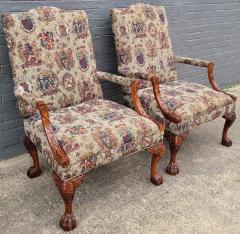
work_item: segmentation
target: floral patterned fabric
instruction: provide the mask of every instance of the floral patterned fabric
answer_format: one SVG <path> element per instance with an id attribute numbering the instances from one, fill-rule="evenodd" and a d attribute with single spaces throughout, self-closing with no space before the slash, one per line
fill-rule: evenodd
<path id="1" fill-rule="evenodd" d="M 212 63 L 212 62 L 204 60 L 189 58 L 188 57 L 176 56 L 176 63 L 181 63 L 197 66 L 206 67 L 210 64 Z"/>
<path id="2" fill-rule="evenodd" d="M 138 93 L 142 104 L 145 110 L 149 115 L 158 120 L 162 122 L 166 122 L 166 130 L 170 130 L 172 133 L 179 134 L 189 131 L 192 128 L 198 126 L 203 123 L 210 121 L 216 118 L 225 114 L 232 113 L 235 107 L 235 104 L 231 97 L 223 93 L 215 91 L 203 85 L 198 84 L 190 82 L 182 81 L 175 81 L 171 82 L 168 82 L 160 85 L 161 95 L 162 99 L 167 107 L 168 107 L 170 112 L 177 116 L 181 117 L 182 121 L 180 124 L 175 124 L 164 119 L 162 114 L 157 105 L 153 92 L 152 88 L 147 88 L 139 90 Z M 130 101 L 129 96 L 125 97 Z"/>
<path id="3" fill-rule="evenodd" d="M 171 41 L 168 30 L 168 24 L 164 7 L 160 6 L 155 6 L 144 4 L 135 4 L 137 5 L 132 5 L 127 8 L 112 9 L 112 27 L 115 40 L 116 49 L 118 60 L 118 71 L 125 76 L 149 80 L 152 74 L 156 74 L 158 76 L 160 83 L 172 80 L 176 80 L 176 69 L 175 58 L 173 54 Z"/>
<path id="4" fill-rule="evenodd" d="M 26 133 L 34 143 L 38 149 L 47 159 L 59 176 L 64 180 L 80 175 L 96 167 L 117 159 L 124 156 L 159 144 L 163 142 L 163 132 L 160 132 L 158 126 L 148 119 L 141 117 L 134 111 L 128 108 L 113 102 L 101 99 L 94 99 L 84 103 L 55 111 L 49 111 L 50 119 L 54 132 L 55 136 L 70 159 L 70 165 L 63 169 L 54 159 L 44 131 L 40 115 L 38 113 L 24 120 L 24 128 Z"/>
<path id="5" fill-rule="evenodd" d="M 166 130 L 170 131 L 176 134 L 180 134 L 188 131 L 192 128 L 226 114 L 234 112 L 235 103 L 228 95 L 212 90 L 205 86 L 193 83 L 182 81 L 177 81 L 176 68 L 176 63 L 183 63 L 198 66 L 206 67 L 212 62 L 204 60 L 194 59 L 174 55 L 172 49 L 171 41 L 169 36 L 167 20 L 165 10 L 162 6 L 153 6 L 140 3 L 141 4 L 132 5 L 127 8 L 112 9 L 112 26 L 118 59 L 118 68 L 119 72 L 130 80 L 137 79 L 143 79 L 145 83 L 138 92 L 143 106 L 146 112 L 152 117 L 162 122 L 166 122 Z M 164 119 L 162 114 L 157 105 L 149 79 L 155 73 L 161 82 L 160 89 L 162 98 L 165 102 L 171 112 L 182 118 L 181 124 L 175 124 Z M 127 102 L 129 106 L 133 107 L 130 94 L 131 94 L 130 86 L 126 86 L 127 82 L 123 84 L 124 98 Z"/>
<path id="6" fill-rule="evenodd" d="M 98 79 L 96 77 L 96 67 L 91 38 L 88 25 L 88 19 L 86 13 L 80 10 L 70 11 L 66 11 L 53 7 L 40 7 L 29 11 L 16 14 L 3 14 L 3 26 L 4 28 L 15 85 L 22 86 L 26 92 L 44 100 L 47 104 L 50 110 L 57 109 L 77 104 L 93 98 L 102 98 L 102 92 Z M 19 107 L 21 112 L 25 117 L 33 114 L 34 108 L 19 98 Z"/>

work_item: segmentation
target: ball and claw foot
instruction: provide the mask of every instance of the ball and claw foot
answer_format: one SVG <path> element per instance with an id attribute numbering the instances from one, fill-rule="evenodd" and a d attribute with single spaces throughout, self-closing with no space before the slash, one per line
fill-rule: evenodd
<path id="1" fill-rule="evenodd" d="M 29 168 L 27 172 L 27 176 L 30 178 L 35 178 L 41 175 L 41 170 L 36 169 L 33 165 L 32 167 Z"/>
<path id="2" fill-rule="evenodd" d="M 163 177 L 160 175 L 154 175 L 156 176 L 152 176 L 151 175 L 150 180 L 154 185 L 158 186 L 162 184 L 163 184 Z"/>
<path id="3" fill-rule="evenodd" d="M 227 147 L 231 147 L 232 146 L 232 142 L 230 138 L 226 138 L 228 139 L 222 139 L 222 145 L 226 146 Z"/>
<path id="4" fill-rule="evenodd" d="M 179 174 L 179 167 L 177 163 L 169 163 L 167 167 L 166 168 L 166 173 L 170 174 L 171 175 L 175 175 Z"/>
<path id="5" fill-rule="evenodd" d="M 65 231 L 70 231 L 74 229 L 75 227 L 76 229 L 76 220 L 75 216 L 71 213 L 72 214 L 64 214 L 61 218 L 59 224 L 61 228 Z"/>

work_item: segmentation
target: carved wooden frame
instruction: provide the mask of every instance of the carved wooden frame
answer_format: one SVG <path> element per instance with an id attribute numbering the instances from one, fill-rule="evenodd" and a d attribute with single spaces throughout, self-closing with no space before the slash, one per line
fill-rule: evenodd
<path id="1" fill-rule="evenodd" d="M 66 181 L 64 181 L 53 171 L 52 175 L 55 183 L 64 201 L 65 207 L 65 211 L 61 218 L 59 222 L 60 227 L 65 231 L 69 231 L 73 230 L 76 226 L 76 219 L 74 215 L 73 216 L 72 205 L 74 195 L 76 188 L 80 186 L 84 181 L 85 177 L 85 175 L 81 175 L 70 179 Z"/>
<path id="2" fill-rule="evenodd" d="M 41 116 L 42 122 L 47 139 L 52 151 L 53 155 L 55 159 L 58 163 L 60 165 L 63 167 L 67 167 L 70 163 L 69 159 L 65 152 L 59 144 L 58 140 L 55 138 L 54 134 L 49 117 L 49 113 L 47 105 L 42 101 L 38 101 L 36 104 L 37 111 L 38 109 L 39 111 Z"/>
<path id="3" fill-rule="evenodd" d="M 164 154 L 165 152 L 165 147 L 163 143 L 160 143 L 159 145 L 152 147 L 151 147 L 146 150 L 152 154 L 151 170 L 150 181 L 157 186 L 163 183 L 163 178 L 159 173 L 158 175 L 157 167 L 160 160 Z M 153 119 L 147 114 L 142 106 L 140 99 L 138 95 L 138 89 L 140 85 L 140 81 L 139 80 L 135 80 L 131 82 L 131 96 L 134 107 L 137 113 L 142 116 L 149 119 L 157 124 L 161 132 L 165 130 L 165 124 L 164 124 Z"/>

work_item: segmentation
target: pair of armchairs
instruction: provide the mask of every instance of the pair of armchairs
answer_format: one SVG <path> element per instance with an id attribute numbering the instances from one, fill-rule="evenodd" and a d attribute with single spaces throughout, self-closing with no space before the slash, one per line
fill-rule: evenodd
<path id="1" fill-rule="evenodd" d="M 15 86 L 15 94 L 18 99 L 19 109 L 24 121 L 25 138 L 24 143 L 33 160 L 33 165 L 27 172 L 28 177 L 33 178 L 41 174 L 38 153 L 43 154 L 53 169 L 53 178 L 65 203 L 65 211 L 60 220 L 60 226 L 67 231 L 74 229 L 76 225 L 76 220 L 72 211 L 72 203 L 75 190 L 83 181 L 86 173 L 99 166 L 144 149 L 148 150 L 152 155 L 150 180 L 154 185 L 159 185 L 164 181 L 157 171 L 157 165 L 164 153 L 163 135 L 165 134 L 170 143 L 171 153 L 171 159 L 166 171 L 171 174 L 177 174 L 179 170 L 175 160 L 182 142 L 191 128 L 221 116 L 226 117 L 222 141 L 223 145 L 230 146 L 231 142 L 226 133 L 235 119 L 234 107 L 235 97 L 222 92 L 216 85 L 213 79 L 213 63 L 205 61 L 195 60 L 174 56 L 168 32 L 167 21 L 164 8 L 142 4 L 137 4 L 124 9 L 114 9 L 112 13 L 113 27 L 119 66 L 119 71 L 123 76 L 97 71 L 89 28 L 87 15 L 83 10 L 67 11 L 53 7 L 41 7 L 25 12 L 17 14 L 3 14 L 3 22 Z M 213 90 L 201 85 L 177 80 L 175 62 L 179 62 L 207 67 L 209 80 L 212 86 Z M 104 100 L 99 80 L 107 80 L 121 85 L 125 94 L 125 98 L 129 106 L 134 107 L 136 111 L 108 100 Z"/>

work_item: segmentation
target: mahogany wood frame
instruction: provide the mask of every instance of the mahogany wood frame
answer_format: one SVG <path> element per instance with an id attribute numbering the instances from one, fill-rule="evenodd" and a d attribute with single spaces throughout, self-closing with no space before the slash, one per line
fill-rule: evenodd
<path id="1" fill-rule="evenodd" d="M 39 161 L 37 149 L 35 145 L 32 142 L 26 135 L 24 138 L 24 144 L 26 148 L 33 160 L 33 166 L 30 167 L 27 172 L 27 176 L 30 178 L 34 178 L 40 176 L 41 172 Z"/>
<path id="2" fill-rule="evenodd" d="M 170 161 L 166 168 L 166 172 L 171 175 L 175 175 L 179 173 L 179 167 L 176 162 L 176 156 L 184 140 L 190 132 L 186 132 L 186 133 L 180 135 L 170 134 L 167 138 L 168 142 L 169 140 L 171 156 Z M 163 101 L 161 97 L 160 88 L 160 84 L 158 79 L 156 75 L 154 75 L 150 78 L 153 88 L 154 95 L 157 103 L 158 108 L 160 109 L 164 117 L 168 120 L 172 122 L 177 124 L 181 122 L 181 117 L 177 116 L 170 112 L 170 111 L 166 106 Z M 233 95 L 221 90 L 217 84 L 214 78 L 214 63 L 210 62 L 206 64 L 208 65 L 202 64 L 195 64 L 185 63 L 185 64 L 197 66 L 207 67 L 208 75 L 208 79 L 211 86 L 213 90 L 224 93 L 232 98 L 235 103 L 237 99 L 237 97 Z M 233 144 L 231 140 L 228 136 L 228 131 L 231 126 L 235 120 L 236 119 L 236 115 L 237 114 L 233 113 L 230 115 L 226 115 L 222 117 L 226 119 L 223 131 L 221 144 L 225 146 L 229 147 Z"/>
<path id="3" fill-rule="evenodd" d="M 72 178 L 66 181 L 62 181 L 60 177 L 53 171 L 52 175 L 55 183 L 63 199 L 65 206 L 65 211 L 61 218 L 59 222 L 60 227 L 65 231 L 69 231 L 73 230 L 76 226 L 76 219 L 72 211 L 72 204 L 76 188 L 80 186 L 83 182 L 85 178 L 85 176 L 83 175 Z"/>
<path id="4" fill-rule="evenodd" d="M 68 156 L 66 154 L 62 148 L 59 144 L 57 140 L 54 135 L 54 134 L 50 121 L 49 117 L 49 113 L 47 105 L 42 101 L 38 101 L 36 104 L 36 107 L 39 111 L 41 116 L 42 122 L 45 132 L 45 134 L 46 136 L 52 151 L 54 157 L 58 164 L 63 167 L 67 167 L 70 163 Z"/>
<path id="5" fill-rule="evenodd" d="M 157 170 L 158 164 L 165 152 L 165 147 L 163 143 L 161 143 L 157 146 L 146 149 L 152 154 L 151 170 L 150 181 L 157 186 L 163 183 L 163 178 L 162 176 L 158 174 Z M 135 109 L 138 114 L 144 117 L 149 119 L 157 124 L 161 132 L 165 130 L 165 125 L 153 119 L 147 114 L 142 106 L 140 99 L 138 95 L 138 89 L 140 85 L 140 81 L 136 80 L 134 80 L 131 84 L 131 96 L 133 103 Z"/>

